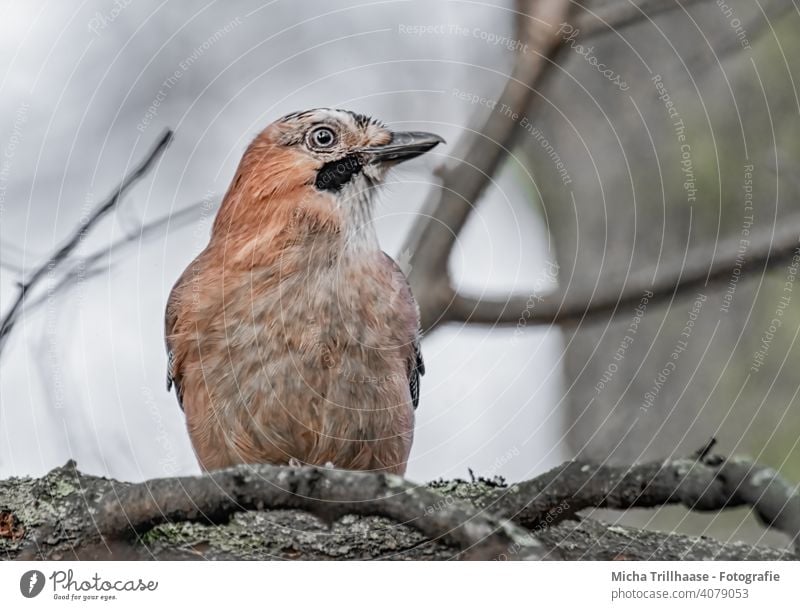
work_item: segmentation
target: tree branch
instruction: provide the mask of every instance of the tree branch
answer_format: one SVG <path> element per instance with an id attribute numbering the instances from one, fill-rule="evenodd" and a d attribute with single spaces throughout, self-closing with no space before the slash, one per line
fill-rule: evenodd
<path id="1" fill-rule="evenodd" d="M 469 559 L 491 559 L 508 552 L 511 545 L 524 549 L 519 558 L 538 559 L 546 552 L 531 534 L 509 521 L 496 519 L 461 501 L 447 501 L 442 495 L 393 475 L 309 467 L 289 468 L 267 465 L 245 465 L 195 477 L 159 479 L 129 486 L 117 493 L 107 495 L 100 504 L 94 525 L 105 538 L 121 538 L 133 532 L 140 535 L 161 524 L 175 522 L 226 523 L 233 514 L 249 510 L 276 509 L 299 509 L 309 512 L 329 524 L 348 514 L 387 517 L 418 530 L 430 540 L 439 540 L 458 549 Z"/>
<path id="2" fill-rule="evenodd" d="M 730 459 L 710 454 L 714 439 L 693 457 L 622 466 L 597 465 L 579 461 L 567 462 L 536 478 L 514 485 L 508 490 L 498 490 L 492 499 L 480 504 L 494 513 L 511 519 L 528 528 L 540 528 L 543 522 L 549 525 L 589 508 L 602 508 L 622 510 L 680 504 L 693 511 L 717 511 L 740 506 L 751 506 L 761 523 L 785 534 L 794 546 L 795 552 L 800 557 L 800 491 L 781 479 L 773 469 L 738 458 Z M 554 518 L 553 512 L 558 506 L 562 509 Z"/>
<path id="3" fill-rule="evenodd" d="M 20 283 L 18 296 L 9 309 L 0 323 L 0 355 L 28 295 L 45 276 L 63 262 L 80 243 L 87 233 L 103 218 L 114 209 L 127 191 L 146 174 L 171 141 L 173 134 L 172 130 L 166 130 L 160 137 L 152 149 L 138 165 L 126 176 L 115 190 L 84 220 L 78 225 L 76 229 L 66 242 L 51 255 L 45 263 L 35 270 L 28 280 Z"/>
<path id="4" fill-rule="evenodd" d="M 729 280 L 734 270 L 744 272 L 767 268 L 794 256 L 800 232 L 800 214 L 783 221 L 773 241 L 769 230 L 752 239 L 747 262 L 740 266 L 738 259 L 738 239 L 729 240 L 720 247 L 721 253 L 709 264 L 712 250 L 691 252 L 685 266 L 670 266 L 654 280 L 652 268 L 608 284 L 615 288 L 599 294 L 571 296 L 566 300 L 556 294 L 518 293 L 501 296 L 479 297 L 461 293 L 454 288 L 448 270 L 448 262 L 454 243 L 491 179 L 514 145 L 520 129 L 507 113 L 495 110 L 481 123 L 468 130 L 457 146 L 459 164 L 439 171 L 440 186 L 432 189 L 403 249 L 412 254 L 409 280 L 419 304 L 423 332 L 446 322 L 485 324 L 547 324 L 580 321 L 587 317 L 615 313 L 619 308 L 637 304 L 647 290 L 658 300 L 685 293 L 698 287 Z M 517 26 L 519 40 L 533 51 L 518 53 L 512 72 L 494 108 L 508 108 L 520 114 L 535 104 L 535 88 L 555 73 L 552 69 L 565 51 L 558 38 L 555 26 L 567 20 L 568 8 L 558 1 L 534 3 L 519 0 Z M 583 39 L 633 26 L 665 12 L 677 10 L 696 4 L 700 0 L 685 0 L 681 3 L 667 0 L 623 0 L 593 9 L 584 5 L 571 21 Z M 761 32 L 771 18 L 778 18 L 793 8 L 789 3 L 768 3 L 748 22 L 754 33 Z M 719 53 L 731 51 L 731 43 Z"/>
<path id="5" fill-rule="evenodd" d="M 617 281 L 610 280 L 604 284 L 601 293 L 570 295 L 568 300 L 555 294 L 510 295 L 505 301 L 479 298 L 461 294 L 456 294 L 443 319 L 478 324 L 530 324 L 579 323 L 594 316 L 615 314 L 619 310 L 638 305 L 646 291 L 653 294 L 647 298 L 663 301 L 699 289 L 726 282 L 738 282 L 741 275 L 756 272 L 764 273 L 773 267 L 800 255 L 800 214 L 796 213 L 785 217 L 776 228 L 752 231 L 749 248 L 743 255 L 740 251 L 740 237 L 736 236 L 719 243 L 715 255 L 712 249 L 699 249 L 689 252 L 686 261 L 662 262 L 657 276 L 654 280 L 654 269 L 644 269 Z"/>
<path id="6" fill-rule="evenodd" d="M 335 528 L 346 515 L 388 517 L 395 525 L 384 526 L 372 521 L 366 528 L 373 533 L 414 529 L 425 538 L 408 543 L 417 548 L 423 542 L 447 546 L 459 556 L 466 559 L 631 558 L 677 558 L 673 548 L 663 557 L 658 553 L 662 541 L 655 532 L 632 530 L 622 538 L 607 530 L 608 541 L 597 539 L 602 525 L 576 516 L 579 511 L 593 508 L 628 509 L 680 504 L 693 511 L 719 511 L 738 506 L 751 506 L 762 523 L 788 535 L 797 553 L 667 535 L 680 541 L 680 557 L 728 559 L 788 559 L 800 557 L 800 494 L 797 487 L 784 482 L 774 470 L 747 460 L 710 455 L 713 441 L 692 457 L 616 467 L 573 460 L 535 478 L 508 486 L 480 479 L 471 483 L 447 480 L 421 487 L 394 475 L 308 467 L 292 468 L 264 465 L 244 465 L 195 477 L 164 478 L 131 485 L 98 478 L 93 484 L 70 463 L 33 485 L 20 479 L 0 482 L 0 505 L 6 522 L 15 524 L 4 541 L 0 530 L 0 549 L 24 559 L 63 557 L 67 548 L 75 557 L 136 557 L 151 552 L 154 538 L 148 532 L 166 527 L 186 529 L 190 523 L 230 528 L 234 516 L 263 511 L 303 511 L 285 523 L 292 532 L 308 522 L 298 515 L 309 513 Z M 62 494 L 49 499 L 42 489 L 82 490 L 69 501 Z M 31 505 L 42 506 L 51 517 L 34 516 Z M 208 528 L 194 531 L 205 539 L 212 535 Z M 390 548 L 371 550 L 377 556 L 392 552 Z M 244 523 L 262 523 L 280 519 L 272 512 L 270 519 Z M 362 536 L 348 525 L 350 536 Z M 695 544 L 703 551 L 691 554 Z"/>
<path id="7" fill-rule="evenodd" d="M 453 294 L 448 275 L 447 264 L 453 245 L 477 201 L 520 134 L 517 124 L 510 113 L 523 113 L 532 101 L 536 83 L 547 66 L 547 59 L 558 47 L 557 25 L 566 20 L 571 2 L 567 0 L 517 0 L 517 37 L 528 51 L 518 53 L 509 78 L 498 100 L 497 108 L 508 108 L 510 112 L 492 111 L 482 124 L 474 129 L 467 129 L 456 147 L 457 164 L 438 170 L 441 186 L 431 190 L 403 250 L 412 253 L 409 281 L 420 305 L 423 331 L 438 323 L 437 316 L 446 309 Z"/>
<path id="8" fill-rule="evenodd" d="M 69 289 L 76 282 L 87 279 L 108 271 L 111 265 L 111 258 L 118 255 L 133 244 L 142 244 L 158 236 L 169 227 L 176 229 L 184 228 L 193 220 L 197 218 L 198 211 L 207 206 L 208 202 L 204 200 L 195 203 L 169 215 L 165 215 L 141 226 L 137 232 L 133 232 L 115 241 L 107 246 L 79 259 L 63 276 L 48 293 L 31 302 L 27 306 L 28 310 L 33 311 L 45 303 L 55 294 Z M 109 265 L 101 267 L 96 265 L 104 260 L 109 260 Z"/>

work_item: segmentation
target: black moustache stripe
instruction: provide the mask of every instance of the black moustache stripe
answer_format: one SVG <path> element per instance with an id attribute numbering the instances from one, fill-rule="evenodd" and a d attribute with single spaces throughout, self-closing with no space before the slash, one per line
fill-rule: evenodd
<path id="1" fill-rule="evenodd" d="M 354 177 L 361 172 L 363 167 L 359 158 L 355 155 L 348 155 L 340 159 L 328 162 L 318 171 L 315 183 L 317 189 L 325 191 L 338 191 Z"/>

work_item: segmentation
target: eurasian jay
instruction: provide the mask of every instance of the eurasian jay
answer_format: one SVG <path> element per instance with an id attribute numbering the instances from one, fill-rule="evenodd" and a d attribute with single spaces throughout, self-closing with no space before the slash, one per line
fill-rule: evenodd
<path id="1" fill-rule="evenodd" d="M 247 148 L 215 219 L 209 244 L 186 269 L 173 288 L 166 308 L 167 387 L 175 389 L 199 463 L 206 471 L 241 463 L 333 465 L 338 468 L 404 473 L 413 439 L 414 417 L 424 365 L 420 350 L 419 311 L 402 270 L 380 247 L 372 220 L 374 194 L 391 166 L 427 152 L 443 140 L 431 133 L 391 131 L 374 119 L 345 110 L 317 109 L 286 115 L 263 130 Z"/>

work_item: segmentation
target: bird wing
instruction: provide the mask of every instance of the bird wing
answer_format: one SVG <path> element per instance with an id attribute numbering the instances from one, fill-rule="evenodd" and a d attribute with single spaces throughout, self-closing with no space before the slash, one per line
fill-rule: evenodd
<path id="1" fill-rule="evenodd" d="M 401 290 L 404 295 L 413 306 L 416 313 L 416 327 L 413 339 L 413 351 L 408 361 L 407 373 L 410 392 L 414 409 L 418 408 L 420 387 L 420 378 L 425 372 L 425 367 L 420 346 L 421 336 L 421 332 L 418 306 L 406 277 L 402 269 L 391 256 L 384 252 L 385 257 L 395 274 L 402 278 Z"/>
<path id="2" fill-rule="evenodd" d="M 181 386 L 181 382 L 182 376 L 173 341 L 176 335 L 180 309 L 180 297 L 185 279 L 186 273 L 185 271 L 178 280 L 172 290 L 168 300 L 165 315 L 165 341 L 168 361 L 167 365 L 166 386 L 168 393 L 174 386 L 177 399 L 181 410 L 184 410 L 183 401 L 183 392 Z"/>
<path id="3" fill-rule="evenodd" d="M 425 367 L 420 348 L 420 333 L 418 333 L 414 341 L 414 359 L 410 361 L 409 376 L 409 385 L 414 409 L 418 408 L 420 385 L 420 378 L 425 372 Z"/>
<path id="4" fill-rule="evenodd" d="M 166 318 L 166 345 L 168 362 L 167 365 L 166 386 L 168 393 L 174 386 L 180 409 L 184 410 L 182 398 L 182 392 L 180 382 L 180 374 L 176 367 L 175 356 L 169 337 L 177 317 L 171 314 L 168 306 Z"/>

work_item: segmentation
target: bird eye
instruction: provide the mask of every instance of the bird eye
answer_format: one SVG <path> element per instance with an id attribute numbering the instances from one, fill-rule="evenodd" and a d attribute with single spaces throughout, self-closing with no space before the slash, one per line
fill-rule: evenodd
<path id="1" fill-rule="evenodd" d="M 309 142 L 312 148 L 330 148 L 336 141 L 336 136 L 332 129 L 325 127 L 319 127 L 310 132 Z"/>

